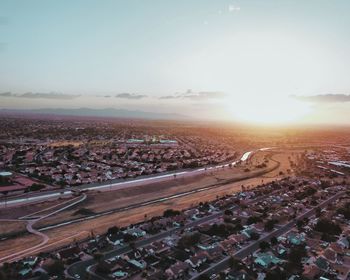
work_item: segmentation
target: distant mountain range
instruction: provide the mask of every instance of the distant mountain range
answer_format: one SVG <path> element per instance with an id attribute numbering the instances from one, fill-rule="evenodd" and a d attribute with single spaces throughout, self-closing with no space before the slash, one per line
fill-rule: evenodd
<path id="1" fill-rule="evenodd" d="M 158 113 L 148 112 L 133 110 L 129 110 L 109 108 L 103 109 L 82 108 L 72 109 L 62 109 L 58 108 L 56 109 L 45 108 L 41 109 L 29 109 L 25 110 L 17 109 L 0 109 L 0 115 L 48 115 L 65 116 L 88 117 L 93 117 L 116 118 L 132 118 L 137 119 L 160 120 L 184 120 L 189 118 L 185 116 L 179 114 L 165 113 Z"/>

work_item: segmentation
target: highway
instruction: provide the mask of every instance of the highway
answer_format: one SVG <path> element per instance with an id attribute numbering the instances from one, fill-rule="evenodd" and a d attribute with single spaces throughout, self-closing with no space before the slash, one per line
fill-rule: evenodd
<path id="1" fill-rule="evenodd" d="M 77 188 L 83 191 L 107 191 L 128 188 L 137 186 L 141 185 L 145 183 L 153 183 L 166 181 L 171 180 L 176 176 L 176 178 L 180 178 L 197 175 L 210 171 L 235 165 L 239 162 L 243 162 L 249 159 L 252 153 L 259 151 L 265 151 L 271 148 L 262 148 L 257 150 L 245 152 L 239 160 L 233 162 L 205 168 L 200 168 L 196 169 L 170 173 L 153 176 L 149 176 L 142 178 L 125 181 L 114 183 L 108 182 L 104 184 L 100 185 L 93 185 L 82 186 Z M 58 190 L 50 191 L 33 194 L 27 194 L 23 197 L 19 198 L 17 197 L 13 199 L 9 198 L 6 202 L 4 201 L 0 201 L 0 208 L 3 207 L 15 206 L 39 202 L 57 198 L 64 196 L 68 196 L 73 194 L 73 192 L 70 188 L 65 190 Z"/>
<path id="2" fill-rule="evenodd" d="M 107 215 L 120 212 L 124 212 L 129 210 L 164 202 L 186 196 L 191 195 L 209 190 L 223 185 L 232 182 L 228 181 L 229 182 L 222 182 L 207 186 L 194 189 L 187 191 L 179 192 L 172 195 L 162 197 L 134 204 L 131 204 L 127 206 L 121 207 L 116 208 L 103 211 L 84 217 L 77 218 L 62 222 L 54 224 L 48 225 L 39 229 L 39 231 L 45 231 L 51 229 L 56 228 L 70 224 L 76 223 L 93 219 Z M 264 170 L 259 170 L 241 178 L 233 180 L 236 182 L 247 179 L 256 177 L 272 171 L 273 170 L 279 167 L 279 162 L 276 161 L 277 164 L 274 166 Z"/>
<path id="3" fill-rule="evenodd" d="M 170 196 L 147 201 L 141 204 L 130 205 L 126 207 L 118 208 L 99 213 L 90 217 L 85 217 L 72 220 L 59 224 L 51 225 L 47 227 L 36 230 L 33 229 L 33 224 L 39 220 L 45 218 L 46 216 L 37 216 L 32 221 L 30 215 L 25 216 L 21 219 L 25 220 L 28 219 L 28 225 L 27 230 L 35 234 L 39 235 L 42 239 L 43 244 L 47 243 L 48 239 L 42 232 L 46 230 L 85 220 L 92 219 L 101 216 L 110 214 L 114 212 L 125 211 L 138 207 L 161 202 L 210 189 L 218 186 L 214 185 L 175 194 Z M 87 187 L 83 190 L 95 190 L 95 189 L 108 191 L 127 187 L 131 187 L 148 182 L 155 182 L 159 180 L 173 179 L 175 173 L 170 174 L 166 174 L 123 182 L 118 183 Z M 229 163 L 219 165 L 214 167 L 202 168 L 186 171 L 176 173 L 176 176 L 191 176 L 199 174 L 208 170 L 218 169 L 232 165 L 235 165 L 239 162 L 247 161 L 254 152 L 266 150 L 270 148 L 263 148 L 258 150 L 246 152 L 241 156 L 240 160 Z M 11 202 L 13 206 L 29 203 L 37 202 L 42 200 L 46 200 L 56 196 L 57 198 L 62 195 L 62 191 L 58 191 L 51 193 L 40 193 L 31 197 L 13 199 L 7 202 L 8 206 Z M 157 240 L 162 239 L 176 232 L 179 228 L 175 228 L 151 237 L 145 240 L 141 240 L 136 243 L 136 246 L 144 246 Z M 216 218 L 223 213 L 218 213 L 190 223 L 188 224 L 184 228 L 192 227 Z M 124 247 L 115 251 L 115 250 L 106 254 L 105 258 L 118 254 L 122 254 L 131 248 L 128 247 Z M 83 269 L 78 268 L 78 273 L 83 276 L 86 270 L 90 265 L 89 262 L 95 263 L 90 259 L 88 263 L 84 264 Z M 7 256 L 15 259 L 28 252 L 24 251 L 15 254 L 12 256 Z M 67 190 L 63 193 L 72 193 L 71 190 Z M 54 211 L 47 216 L 52 215 L 58 211 Z M 30 250 L 36 250 L 36 246 L 35 248 L 30 248 Z M 61 211 L 67 207 L 57 210 Z M 84 199 L 87 197 L 84 193 Z M 37 246 L 42 246 L 42 243 Z"/>
<path id="4" fill-rule="evenodd" d="M 31 213 L 18 219 L 28 222 L 29 228 L 27 228 L 28 231 L 35 234 L 40 236 L 44 242 L 37 246 L 29 248 L 25 250 L 5 257 L 4 259 L 9 259 L 14 260 L 19 258 L 23 255 L 40 250 L 41 246 L 45 245 L 48 241 L 47 236 L 43 232 L 51 229 L 79 222 L 96 218 L 118 212 L 126 211 L 132 209 L 140 207 L 167 201 L 173 199 L 192 194 L 205 191 L 210 189 L 215 188 L 225 183 L 221 183 L 208 186 L 178 193 L 172 195 L 151 200 L 140 203 L 129 205 L 128 206 L 111 209 L 91 215 L 92 216 L 78 218 L 63 222 L 49 225 L 44 227 L 38 228 L 34 230 L 33 226 L 37 221 L 53 215 L 59 212 L 80 202 L 81 200 L 80 198 L 69 201 L 68 205 L 61 207 L 66 204 L 66 202 L 45 209 L 34 213 Z M 278 164 L 267 170 L 259 171 L 249 175 L 249 178 L 261 175 L 260 172 L 264 173 L 269 172 L 279 166 Z M 247 152 L 242 156 L 241 160 L 246 161 L 253 152 Z M 207 218 L 202 219 L 204 220 L 194 222 L 194 223 L 190 225 L 195 225 L 202 222 L 206 222 Z M 51 210 L 55 210 L 46 215 L 42 215 L 51 209 Z M 86 194 L 84 192 L 82 200 L 86 198 Z M 210 217 L 210 219 L 214 219 L 216 217 L 215 215 Z M 222 166 L 216 167 L 221 169 Z M 239 180 L 246 179 L 247 178 L 242 178 Z"/>

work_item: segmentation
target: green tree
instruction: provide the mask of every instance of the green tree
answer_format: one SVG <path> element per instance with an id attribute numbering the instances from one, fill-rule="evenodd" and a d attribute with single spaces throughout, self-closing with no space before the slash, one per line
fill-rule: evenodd
<path id="1" fill-rule="evenodd" d="M 296 223 L 296 225 L 299 231 L 300 230 L 301 230 L 304 225 L 304 222 L 302 220 L 298 220 Z"/>
<path id="2" fill-rule="evenodd" d="M 276 220 L 272 219 L 270 220 L 269 220 L 265 223 L 264 227 L 266 231 L 272 231 L 274 227 L 277 222 Z"/>
<path id="3" fill-rule="evenodd" d="M 229 260 L 229 264 L 230 268 L 237 270 L 240 270 L 243 266 L 242 262 L 239 260 L 233 257 L 232 256 Z"/>
<path id="4" fill-rule="evenodd" d="M 62 261 L 60 260 L 56 260 L 48 267 L 47 271 L 49 275 L 63 275 L 64 269 L 64 265 Z"/>
<path id="5" fill-rule="evenodd" d="M 262 250 L 260 251 L 264 251 L 270 248 L 270 244 L 268 242 L 264 241 L 263 241 L 259 243 L 259 248 Z"/>
<path id="6" fill-rule="evenodd" d="M 339 235 L 342 231 L 339 225 L 333 222 L 328 219 L 322 218 L 324 219 L 319 219 L 314 229 L 317 231 L 324 233 L 326 233 L 332 235 Z"/>
<path id="7" fill-rule="evenodd" d="M 210 280 L 210 277 L 208 276 L 209 275 L 203 274 L 199 276 L 198 279 L 199 280 Z"/>
<path id="8" fill-rule="evenodd" d="M 109 228 L 108 227 L 107 234 L 117 234 L 118 233 L 120 229 L 116 226 L 113 226 Z"/>
<path id="9" fill-rule="evenodd" d="M 270 240 L 272 246 L 274 246 L 278 244 L 278 240 L 274 235 Z"/>
<path id="10" fill-rule="evenodd" d="M 99 252 L 95 252 L 97 253 L 94 253 L 93 257 L 96 262 L 99 263 L 103 260 L 103 254 Z"/>
<path id="11" fill-rule="evenodd" d="M 166 217 L 171 217 L 176 216 L 180 214 L 180 211 L 171 209 L 168 209 L 164 211 L 163 216 Z"/>
<path id="12" fill-rule="evenodd" d="M 200 234 L 198 233 L 195 233 L 191 234 L 185 235 L 180 238 L 178 242 L 178 246 L 181 248 L 185 249 L 195 245 L 199 242 L 200 238 Z"/>
<path id="13" fill-rule="evenodd" d="M 258 240 L 260 238 L 260 234 L 255 232 L 253 232 L 250 234 L 250 238 L 253 240 Z"/>
<path id="14" fill-rule="evenodd" d="M 304 244 L 301 245 L 295 246 L 291 248 L 288 258 L 289 264 L 293 267 L 300 269 L 302 268 L 302 262 L 301 264 L 302 258 L 307 256 L 307 252 Z"/>

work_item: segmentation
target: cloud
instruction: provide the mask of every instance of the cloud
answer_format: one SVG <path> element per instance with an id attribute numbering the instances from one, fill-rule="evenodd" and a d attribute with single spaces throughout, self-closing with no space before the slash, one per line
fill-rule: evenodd
<path id="1" fill-rule="evenodd" d="M 316 103 L 333 103 L 350 102 L 350 95 L 344 94 L 318 94 L 320 95 L 308 96 L 300 96 L 292 95 L 293 98 L 303 101 L 311 102 Z"/>
<path id="2" fill-rule="evenodd" d="M 4 93 L 0 93 L 0 96 L 6 97 L 10 97 L 14 95 L 10 92 L 2 92 Z"/>
<path id="3" fill-rule="evenodd" d="M 70 100 L 78 97 L 81 95 L 76 95 L 57 93 L 53 92 L 47 93 L 35 93 L 29 92 L 22 94 L 16 94 L 9 92 L 2 92 L 4 93 L 0 93 L 0 96 L 3 97 L 11 97 L 20 98 L 39 99 L 51 99 Z"/>
<path id="4" fill-rule="evenodd" d="M 69 100 L 77 98 L 81 96 L 82 95 L 66 94 L 58 93 L 54 92 L 44 93 L 35 93 L 29 92 L 22 94 L 13 93 L 9 92 L 2 92 L 4 93 L 0 93 L 0 97 L 11 97 L 20 98 L 41 99 L 52 99 Z M 147 97 L 146 95 L 135 94 L 131 93 L 121 93 L 114 96 L 117 98 L 132 99 L 136 100 L 137 99 L 141 99 Z M 108 98 L 113 97 L 110 95 L 104 95 L 103 98 Z M 102 96 L 98 96 L 96 97 L 100 97 Z"/>
<path id="5" fill-rule="evenodd" d="M 169 96 L 162 96 L 158 98 L 160 99 L 174 99 L 181 98 L 181 96 L 167 95 Z"/>
<path id="6" fill-rule="evenodd" d="M 205 91 L 195 92 L 190 89 L 183 93 L 176 93 L 173 95 L 162 96 L 158 99 L 186 99 L 199 100 L 218 99 L 222 98 L 227 95 L 224 94 L 224 93 L 216 91 Z"/>
<path id="7" fill-rule="evenodd" d="M 116 98 L 131 99 L 140 99 L 145 98 L 148 96 L 146 95 L 137 94 L 131 93 L 120 93 L 115 96 Z"/>
<path id="8" fill-rule="evenodd" d="M 76 95 L 57 93 L 53 92 L 47 93 L 36 93 L 28 92 L 21 95 L 19 95 L 19 97 L 24 98 L 33 98 L 54 99 L 73 99 L 78 97 L 81 95 Z"/>
<path id="9" fill-rule="evenodd" d="M 237 6 L 230 4 L 228 8 L 229 12 L 238 12 L 242 9 L 238 6 Z"/>
<path id="10" fill-rule="evenodd" d="M 219 99 L 224 97 L 225 95 L 225 94 L 221 92 L 216 92 L 204 91 L 202 92 L 194 93 L 185 95 L 184 98 L 199 99 L 203 100 L 204 99 Z"/>

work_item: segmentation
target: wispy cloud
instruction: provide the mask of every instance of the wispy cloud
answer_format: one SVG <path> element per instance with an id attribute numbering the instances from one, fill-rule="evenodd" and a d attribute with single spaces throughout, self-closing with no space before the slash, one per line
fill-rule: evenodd
<path id="1" fill-rule="evenodd" d="M 10 97 L 13 96 L 11 92 L 2 92 L 4 93 L 0 93 L 0 96 L 6 97 Z"/>
<path id="2" fill-rule="evenodd" d="M 216 91 L 205 91 L 195 92 L 190 89 L 183 93 L 179 93 L 179 92 L 172 95 L 161 96 L 159 99 L 186 99 L 201 100 L 216 99 L 220 99 L 224 97 L 225 95 L 224 93 Z"/>
<path id="3" fill-rule="evenodd" d="M 131 99 L 140 99 L 148 97 L 146 96 L 148 95 L 144 95 L 132 93 L 122 93 L 115 95 L 116 98 Z"/>
<path id="4" fill-rule="evenodd" d="M 202 91 L 204 92 L 200 92 L 189 94 L 184 96 L 185 98 L 198 99 L 202 99 L 200 100 L 207 99 L 220 99 L 224 97 L 225 95 L 224 93 L 220 92 Z"/>
<path id="5" fill-rule="evenodd" d="M 318 94 L 320 95 L 306 96 L 300 96 L 292 95 L 293 98 L 303 101 L 311 102 L 316 103 L 333 103 L 350 102 L 350 94 Z"/>
<path id="6" fill-rule="evenodd" d="M 51 99 L 68 100 L 76 98 L 80 96 L 80 95 L 65 94 L 53 92 L 47 93 L 35 93 L 29 92 L 22 94 L 15 94 L 11 92 L 2 92 L 4 93 L 0 93 L 0 96 L 3 97 L 11 97 L 20 98 L 39 99 Z"/>
<path id="7" fill-rule="evenodd" d="M 168 96 L 162 96 L 158 98 L 160 99 L 175 99 L 180 98 L 180 96 L 170 95 L 166 95 Z"/>
<path id="8" fill-rule="evenodd" d="M 20 96 L 20 97 L 25 98 L 34 98 L 59 99 L 73 99 L 79 97 L 80 95 L 65 94 L 52 92 L 48 93 L 36 93 L 28 92 L 21 95 Z"/>
<path id="9" fill-rule="evenodd" d="M 232 12 L 230 13 L 234 12 L 238 12 L 242 9 L 238 6 L 237 6 L 230 4 L 228 8 L 229 12 Z"/>

